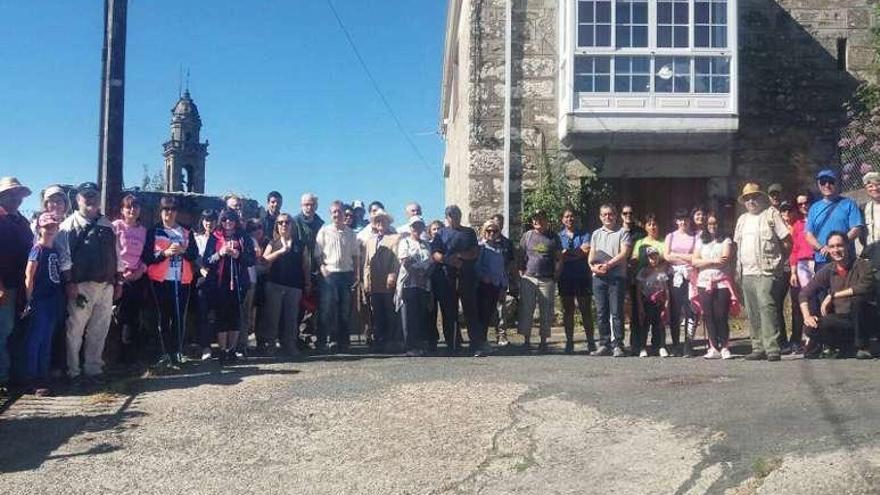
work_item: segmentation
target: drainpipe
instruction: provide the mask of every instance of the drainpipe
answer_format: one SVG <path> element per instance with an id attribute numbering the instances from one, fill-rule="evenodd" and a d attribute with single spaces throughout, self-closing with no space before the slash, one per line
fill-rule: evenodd
<path id="1" fill-rule="evenodd" d="M 504 117 L 503 129 L 504 137 L 503 166 L 503 205 L 504 223 L 502 227 L 506 236 L 510 236 L 511 211 L 510 207 L 511 171 L 511 125 L 512 85 L 512 28 L 513 0 L 506 0 L 505 50 L 505 72 Z"/>

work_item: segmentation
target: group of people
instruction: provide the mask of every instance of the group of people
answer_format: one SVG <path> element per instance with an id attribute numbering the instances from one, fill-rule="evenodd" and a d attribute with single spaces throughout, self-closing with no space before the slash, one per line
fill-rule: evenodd
<path id="1" fill-rule="evenodd" d="M 632 205 L 602 205 L 597 212 L 601 227 L 591 232 L 582 228 L 576 210 L 567 207 L 558 220 L 541 210 L 529 212 L 518 245 L 503 235 L 504 218 L 497 214 L 476 229 L 462 225 L 461 209 L 447 206 L 444 220 L 426 221 L 417 202 L 405 206 L 406 220 L 397 225 L 381 203 L 332 201 L 327 223 L 318 214 L 318 197 L 304 193 L 297 215 L 282 212 L 282 194 L 272 191 L 258 217 L 246 218 L 241 197 L 229 196 L 223 210 L 204 210 L 194 227 L 178 222 L 179 204 L 173 195 L 160 198 L 158 223 L 149 227 L 140 223 L 141 204 L 136 194 L 123 195 L 119 218 L 112 221 L 100 213 L 98 185 L 80 184 L 72 206 L 64 189 L 52 185 L 42 192 L 41 211 L 29 221 L 18 210 L 31 190 L 10 176 L 0 180 L 0 386 L 15 378 L 44 395 L 52 372 L 64 371 L 75 384 L 102 382 L 106 358 L 128 363 L 151 357 L 163 366 L 176 367 L 193 341 L 202 349 L 201 358 L 232 362 L 246 354 L 249 334 L 256 334 L 256 352 L 299 358 L 304 350 L 317 353 L 348 352 L 351 333 L 363 334 L 375 352 L 404 352 L 411 357 L 438 353 L 440 326 L 447 353 L 480 356 L 494 352 L 487 331 L 495 325 L 497 346 L 508 346 L 507 331 L 515 327 L 529 350 L 537 309 L 539 350 L 547 349 L 559 297 L 568 354 L 575 351 L 575 324 L 579 313 L 589 354 L 600 356 L 692 355 L 697 328 L 703 324 L 707 337 L 706 359 L 729 359 L 730 315 L 746 307 L 753 351 L 745 359 L 778 361 L 782 353 L 802 353 L 807 358 L 836 355 L 870 359 L 870 329 L 877 327 L 878 265 L 880 261 L 880 174 L 871 171 L 862 178 L 870 199 L 863 208 L 839 194 L 836 173 L 823 169 L 816 177 L 820 199 L 806 192 L 787 197 L 777 183 L 764 192 L 756 183 L 745 184 L 740 197 L 744 210 L 728 235 L 720 215 L 701 207 L 675 212 L 675 228 L 662 237 L 660 218 L 648 212 L 639 221 Z M 792 298 L 791 332 L 785 332 L 785 298 Z M 630 330 L 629 352 L 624 343 L 626 319 Z M 154 317 L 154 325 L 143 325 L 147 313 Z M 460 333 L 463 319 L 467 340 Z"/>

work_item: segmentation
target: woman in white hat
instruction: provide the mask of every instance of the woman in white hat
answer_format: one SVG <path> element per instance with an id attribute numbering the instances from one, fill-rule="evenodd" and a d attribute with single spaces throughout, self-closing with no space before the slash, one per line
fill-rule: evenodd
<path id="1" fill-rule="evenodd" d="M 0 181 L 0 250 L 0 389 L 4 388 L 9 379 L 10 359 L 7 343 L 16 321 L 17 303 L 24 301 L 23 289 L 25 269 L 34 238 L 28 220 L 18 212 L 23 200 L 32 193 L 14 177 L 2 177 Z"/>

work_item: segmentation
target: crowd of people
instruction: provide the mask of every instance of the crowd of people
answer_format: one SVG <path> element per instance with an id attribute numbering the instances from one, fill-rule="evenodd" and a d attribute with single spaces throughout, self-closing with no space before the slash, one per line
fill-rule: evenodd
<path id="1" fill-rule="evenodd" d="M 538 351 L 547 351 L 557 298 L 561 301 L 566 353 L 575 353 L 575 323 L 583 328 L 586 352 L 595 356 L 692 356 L 698 327 L 706 329 L 706 359 L 730 359 L 730 316 L 746 308 L 752 349 L 745 359 L 775 361 L 788 352 L 805 356 L 870 358 L 871 329 L 880 327 L 877 308 L 880 255 L 880 174 L 871 171 L 862 178 L 870 199 L 863 208 L 839 193 L 836 173 L 826 169 L 816 175 L 819 198 L 807 191 L 787 197 L 778 183 L 764 191 L 755 183 L 746 184 L 739 199 L 744 209 L 730 233 L 719 214 L 702 207 L 676 211 L 674 228 L 663 237 L 660 217 L 648 211 L 640 217 L 631 205 L 603 204 L 596 213 L 601 226 L 590 233 L 574 208 L 566 208 L 558 220 L 539 210 L 527 212 L 518 244 L 503 236 L 504 217 L 497 214 L 476 229 L 462 225 L 462 212 L 456 205 L 446 207 L 444 220 L 425 220 L 418 202 L 406 205 L 406 220 L 397 225 L 381 203 L 331 201 L 327 223 L 318 213 L 318 197 L 302 194 L 299 214 L 284 213 L 282 194 L 272 191 L 258 218 L 246 218 L 241 197 L 229 196 L 222 211 L 203 210 L 196 226 L 178 223 L 178 203 L 174 196 L 162 196 L 156 225 L 141 225 L 141 204 L 136 194 L 123 195 L 119 218 L 112 221 L 100 213 L 98 185 L 85 183 L 76 188 L 75 205 L 61 186 L 48 186 L 42 193 L 40 211 L 29 221 L 18 209 L 31 190 L 12 177 L 0 178 L 0 386 L 13 381 L 44 396 L 61 375 L 75 386 L 102 383 L 106 361 L 127 364 L 149 361 L 168 368 L 178 368 L 192 344 L 199 346 L 201 359 L 232 363 L 252 353 L 300 359 L 304 353 L 346 353 L 353 333 L 363 335 L 372 351 L 420 356 L 439 353 L 484 356 L 509 344 L 508 331 L 516 329 L 529 351 L 537 311 Z M 791 332 L 786 332 L 785 300 L 791 297 Z M 495 346 L 490 342 L 489 329 L 495 326 Z M 252 333 L 257 347 L 247 348 Z"/>

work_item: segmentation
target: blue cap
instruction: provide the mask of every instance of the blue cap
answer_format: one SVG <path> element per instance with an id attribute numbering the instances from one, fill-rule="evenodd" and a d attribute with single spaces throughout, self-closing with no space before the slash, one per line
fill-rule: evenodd
<path id="1" fill-rule="evenodd" d="M 837 175 L 833 170 L 829 169 L 822 169 L 816 174 L 815 179 L 818 180 L 824 178 L 828 178 L 832 179 L 836 181 L 838 179 Z"/>

